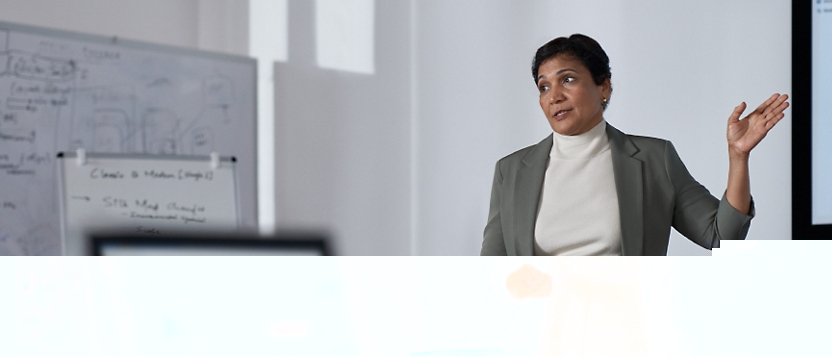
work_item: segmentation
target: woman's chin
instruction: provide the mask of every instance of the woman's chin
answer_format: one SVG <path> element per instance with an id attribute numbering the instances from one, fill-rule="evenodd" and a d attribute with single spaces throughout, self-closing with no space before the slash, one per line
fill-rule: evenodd
<path id="1" fill-rule="evenodd" d="M 555 122 L 549 123 L 555 133 L 565 136 L 572 136 L 577 135 L 575 132 L 575 126 L 570 123 L 566 123 L 562 121 L 560 122 Z"/>
<path id="2" fill-rule="evenodd" d="M 582 134 L 590 130 L 603 120 L 603 118 L 599 118 L 589 121 L 577 121 L 567 117 L 561 120 L 557 121 L 550 119 L 549 124 L 555 132 L 563 136 L 574 136 Z"/>

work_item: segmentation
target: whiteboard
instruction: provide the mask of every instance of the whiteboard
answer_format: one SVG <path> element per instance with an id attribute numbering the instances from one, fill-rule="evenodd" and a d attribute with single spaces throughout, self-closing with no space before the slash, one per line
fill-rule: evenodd
<path id="1" fill-rule="evenodd" d="M 0 255 L 38 255 L 61 254 L 60 224 L 55 157 L 58 151 L 74 152 L 78 147 L 90 152 L 160 155 L 206 155 L 212 152 L 237 157 L 240 226 L 250 228 L 256 227 L 256 61 L 251 58 L 191 50 L 0 22 L 0 183 Z"/>
<path id="2" fill-rule="evenodd" d="M 58 163 L 63 253 L 67 255 L 82 255 L 88 253 L 86 238 L 89 232 L 105 230 L 109 232 L 137 235 L 145 235 L 150 238 L 178 232 L 196 231 L 201 232 L 224 230 L 232 231 L 237 229 L 238 217 L 234 158 L 219 160 L 214 168 L 208 156 L 200 157 L 102 154 L 104 155 L 86 154 L 82 163 L 74 154 L 59 154 Z"/>

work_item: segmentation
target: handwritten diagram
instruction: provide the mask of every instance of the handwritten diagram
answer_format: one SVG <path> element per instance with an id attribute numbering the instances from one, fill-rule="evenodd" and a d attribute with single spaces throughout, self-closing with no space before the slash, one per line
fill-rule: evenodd
<path id="1" fill-rule="evenodd" d="M 62 215 L 65 231 L 64 251 L 70 255 L 84 254 L 88 250 L 83 238 L 85 231 L 102 229 L 109 233 L 132 234 L 140 233 L 157 235 L 165 233 L 169 236 L 179 232 L 190 230 L 202 232 L 210 231 L 233 230 L 237 228 L 237 206 L 234 182 L 234 166 L 231 159 L 214 168 L 207 160 L 185 157 L 173 160 L 169 155 L 159 160 L 147 155 L 89 155 L 81 165 L 72 154 L 59 157 L 62 182 L 61 198 L 63 209 Z"/>
<path id="2" fill-rule="evenodd" d="M 250 59 L 133 43 L 0 23 L 0 178 L 0 255 L 60 254 L 60 229 L 55 155 L 59 152 L 83 148 L 88 152 L 129 154 L 206 155 L 212 152 L 239 157 L 240 185 L 247 188 L 240 191 L 243 215 L 250 226 L 254 223 L 255 199 L 255 121 L 254 96 L 255 86 L 254 61 Z"/>

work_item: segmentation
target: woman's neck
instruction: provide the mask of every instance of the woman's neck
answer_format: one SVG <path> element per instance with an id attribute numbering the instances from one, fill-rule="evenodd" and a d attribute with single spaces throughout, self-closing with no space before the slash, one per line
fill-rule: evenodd
<path id="1" fill-rule="evenodd" d="M 592 157 L 603 152 L 609 148 L 608 139 L 606 133 L 606 123 L 604 119 L 588 131 L 579 135 L 569 136 L 561 135 L 554 131 L 553 138 L 553 145 L 549 158 L 566 160 L 583 159 Z"/>

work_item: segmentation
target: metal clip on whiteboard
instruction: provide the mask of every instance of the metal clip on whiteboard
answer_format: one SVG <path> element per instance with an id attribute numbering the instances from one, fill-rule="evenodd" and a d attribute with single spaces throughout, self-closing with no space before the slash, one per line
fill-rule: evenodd
<path id="1" fill-rule="evenodd" d="M 84 149 L 79 147 L 76 151 L 76 158 L 77 164 L 78 166 L 82 166 L 86 164 L 86 153 Z"/>
<path id="2" fill-rule="evenodd" d="M 220 157 L 218 153 L 213 151 L 210 155 L 211 169 L 215 170 L 219 168 L 220 161 Z"/>

